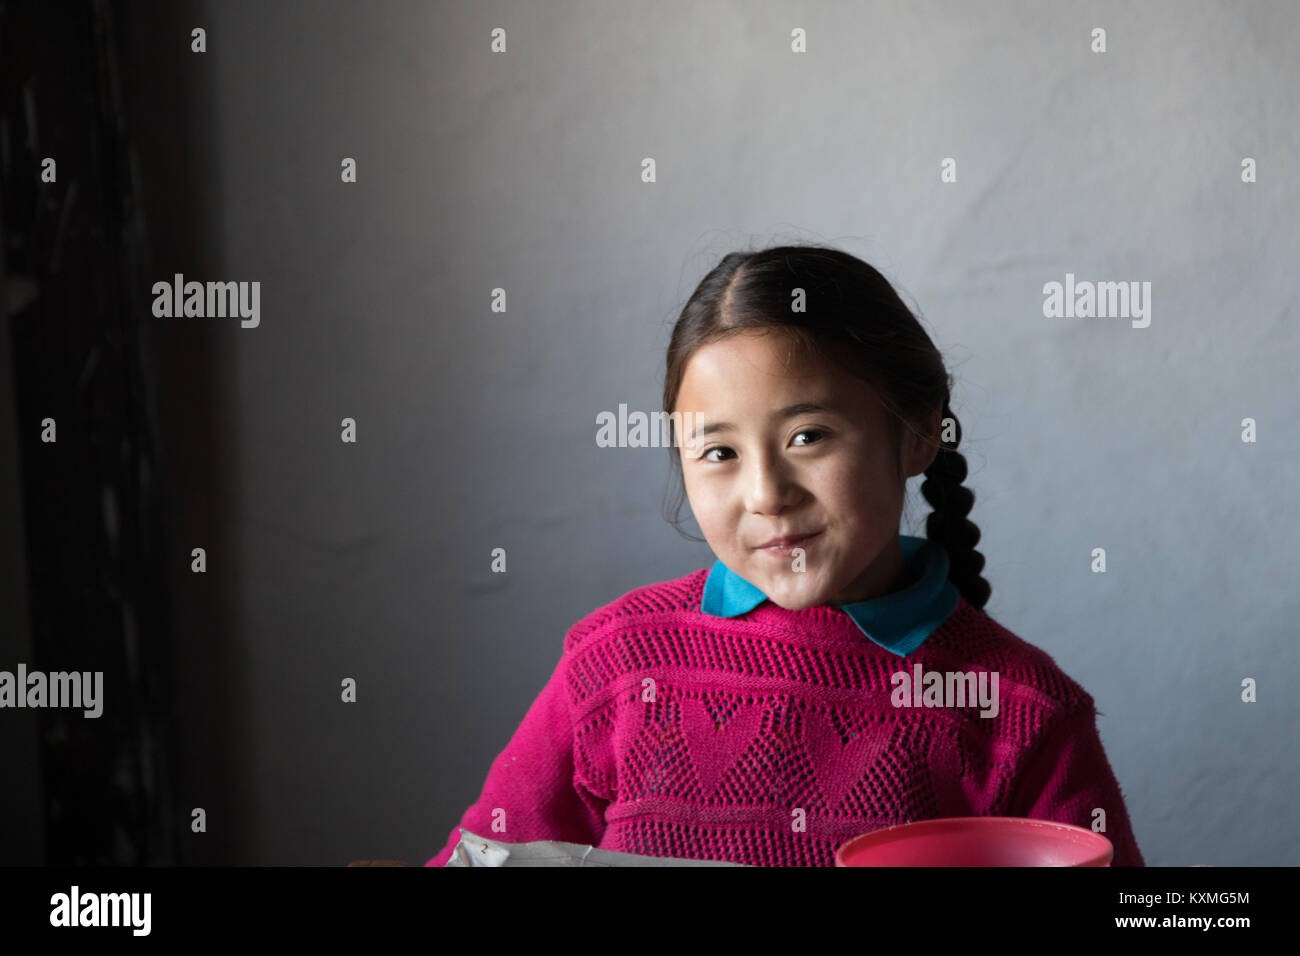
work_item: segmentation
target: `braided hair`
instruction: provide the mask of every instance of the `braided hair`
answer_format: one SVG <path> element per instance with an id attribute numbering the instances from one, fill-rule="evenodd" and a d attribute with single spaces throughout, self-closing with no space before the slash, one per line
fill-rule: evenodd
<path id="1" fill-rule="evenodd" d="M 949 578 L 968 603 L 982 610 L 991 595 L 991 585 L 980 575 L 986 561 L 976 547 L 981 535 L 980 529 L 966 517 L 972 509 L 975 499 L 974 493 L 963 485 L 967 474 L 967 464 L 963 455 L 956 450 L 961 434 L 960 424 L 945 399 L 942 411 L 941 435 L 950 421 L 955 434 L 950 444 L 940 439 L 940 448 L 933 462 L 924 472 L 925 478 L 919 490 L 933 509 L 926 522 L 926 537 L 944 548 L 950 560 Z"/>

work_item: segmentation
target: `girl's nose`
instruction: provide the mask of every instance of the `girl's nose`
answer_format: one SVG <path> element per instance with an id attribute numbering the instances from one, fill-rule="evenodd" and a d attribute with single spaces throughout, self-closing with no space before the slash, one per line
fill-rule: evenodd
<path id="1" fill-rule="evenodd" d="M 746 507 L 749 512 L 772 514 L 778 513 L 796 501 L 799 495 L 799 488 L 791 470 L 778 459 L 758 457 L 753 460 L 751 470 L 746 479 L 747 496 Z"/>

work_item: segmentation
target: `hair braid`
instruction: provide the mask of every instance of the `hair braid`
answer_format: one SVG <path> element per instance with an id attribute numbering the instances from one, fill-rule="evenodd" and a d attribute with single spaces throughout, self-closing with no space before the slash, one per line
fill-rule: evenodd
<path id="1" fill-rule="evenodd" d="M 950 579 L 968 603 L 982 610 L 991 595 L 991 586 L 980 574 L 986 559 L 975 547 L 981 536 L 980 529 L 966 517 L 972 509 L 975 499 L 974 493 L 963 485 L 967 472 L 966 459 L 956 449 L 961 439 L 961 426 L 945 398 L 942 412 L 941 435 L 944 423 L 950 418 L 955 428 L 954 442 L 948 443 L 940 440 L 940 449 L 933 462 L 925 472 L 925 479 L 920 487 L 921 493 L 934 510 L 927 518 L 926 535 L 929 540 L 942 546 L 948 554 L 950 563 Z"/>

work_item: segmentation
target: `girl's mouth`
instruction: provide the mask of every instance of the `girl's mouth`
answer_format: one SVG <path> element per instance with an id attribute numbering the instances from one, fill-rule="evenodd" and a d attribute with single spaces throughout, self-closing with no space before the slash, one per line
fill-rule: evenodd
<path id="1" fill-rule="evenodd" d="M 822 533 L 820 532 L 782 539 L 779 543 L 766 547 L 756 549 L 757 551 L 780 557 L 791 557 L 795 549 L 805 548 Z"/>

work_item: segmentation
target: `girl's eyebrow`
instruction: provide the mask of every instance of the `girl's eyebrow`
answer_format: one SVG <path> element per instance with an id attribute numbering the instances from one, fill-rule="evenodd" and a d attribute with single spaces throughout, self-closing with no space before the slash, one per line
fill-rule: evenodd
<path id="1" fill-rule="evenodd" d="M 839 414 L 839 409 L 828 403 L 807 401 L 789 405 L 773 411 L 769 417 L 772 422 L 779 422 L 804 414 L 819 412 L 834 414 Z M 737 427 L 731 422 L 712 422 L 693 429 L 691 435 L 692 439 L 707 435 L 731 430 Z"/>

